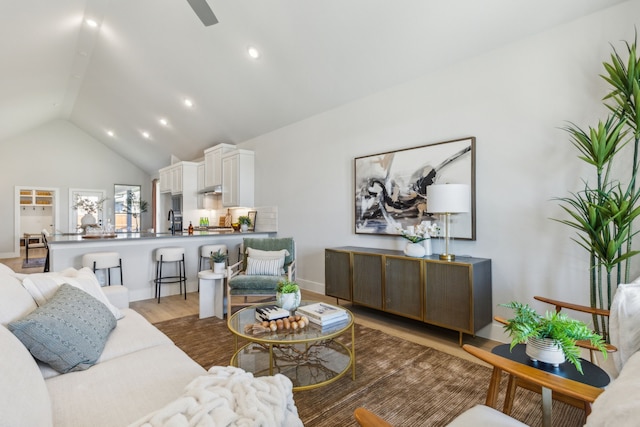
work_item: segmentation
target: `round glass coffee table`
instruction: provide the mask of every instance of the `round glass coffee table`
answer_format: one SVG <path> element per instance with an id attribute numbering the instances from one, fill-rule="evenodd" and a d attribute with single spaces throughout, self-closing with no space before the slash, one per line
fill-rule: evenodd
<path id="1" fill-rule="evenodd" d="M 255 307 L 262 305 L 270 305 L 274 303 L 269 303 L 244 308 L 231 315 L 228 321 L 228 328 L 235 336 L 235 353 L 231 359 L 230 364 L 259 376 L 281 373 L 291 379 L 294 391 L 309 389 L 327 385 L 337 380 L 346 374 L 351 367 L 352 379 L 355 380 L 355 334 L 353 314 L 347 309 L 348 319 L 336 325 L 322 328 L 312 322 L 304 328 L 295 330 L 281 330 L 259 334 L 245 333 L 245 326 L 256 323 Z M 239 347 L 239 337 L 249 342 Z M 301 305 L 312 304 L 312 301 L 303 301 Z M 350 331 L 350 340 L 346 333 Z"/>

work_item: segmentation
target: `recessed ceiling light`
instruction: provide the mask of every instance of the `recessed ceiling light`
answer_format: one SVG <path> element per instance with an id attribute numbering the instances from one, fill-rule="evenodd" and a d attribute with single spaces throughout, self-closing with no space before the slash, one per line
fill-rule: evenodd
<path id="1" fill-rule="evenodd" d="M 95 20 L 91 19 L 87 19 L 85 22 L 87 23 L 87 25 L 93 28 L 97 27 L 98 25 L 98 24 Z"/>
<path id="2" fill-rule="evenodd" d="M 108 130 L 107 132 L 106 130 L 107 135 L 111 137 L 114 137 L 115 135 L 115 134 L 112 130 Z"/>
<path id="3" fill-rule="evenodd" d="M 193 101 L 187 98 L 188 99 L 184 99 L 184 102 L 185 106 L 189 107 L 189 108 L 193 107 Z"/>
<path id="4" fill-rule="evenodd" d="M 160 120 L 159 118 L 159 122 L 162 126 L 166 126 L 168 125 L 168 121 L 166 119 L 162 118 Z"/>
<path id="5" fill-rule="evenodd" d="M 150 135 L 149 132 L 145 131 L 141 132 L 142 136 L 146 139 L 150 139 Z"/>
<path id="6" fill-rule="evenodd" d="M 260 57 L 260 53 L 257 48 L 254 47 L 254 46 L 250 46 L 247 48 L 247 52 L 250 57 L 254 59 L 258 59 Z"/>

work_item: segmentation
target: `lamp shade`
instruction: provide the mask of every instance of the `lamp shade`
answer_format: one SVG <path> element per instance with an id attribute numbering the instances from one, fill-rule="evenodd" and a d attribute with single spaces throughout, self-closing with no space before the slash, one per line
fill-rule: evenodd
<path id="1" fill-rule="evenodd" d="M 470 211 L 470 186 L 465 184 L 433 184 L 427 187 L 427 211 L 431 213 L 461 213 Z"/>

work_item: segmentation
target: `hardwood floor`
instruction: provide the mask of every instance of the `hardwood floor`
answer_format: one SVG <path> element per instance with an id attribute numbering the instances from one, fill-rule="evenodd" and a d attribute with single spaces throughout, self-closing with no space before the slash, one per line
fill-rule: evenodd
<path id="1" fill-rule="evenodd" d="M 35 273 L 42 273 L 45 267 L 27 268 L 22 267 L 25 256 L 25 251 L 24 247 L 21 247 L 20 252 L 20 256 L 15 258 L 8 258 L 0 259 L 0 263 L 2 263 L 10 267 L 13 271 L 26 274 Z M 46 257 L 46 249 L 42 248 L 36 248 L 34 249 L 30 249 L 29 254 L 30 259 Z"/>

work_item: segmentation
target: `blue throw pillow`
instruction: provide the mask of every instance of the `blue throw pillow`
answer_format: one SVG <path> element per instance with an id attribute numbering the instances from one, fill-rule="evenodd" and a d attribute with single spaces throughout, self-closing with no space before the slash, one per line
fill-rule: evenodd
<path id="1" fill-rule="evenodd" d="M 110 333 L 116 325 L 116 319 L 109 309 L 101 302 L 87 293 L 71 285 L 63 284 L 49 301 L 22 319 L 9 323 L 8 328 L 27 348 L 35 358 L 50 365 L 54 369 L 61 373 L 86 369 L 93 365 L 100 356 Z"/>

